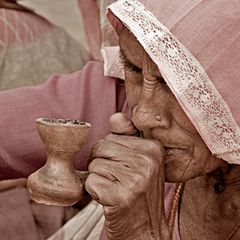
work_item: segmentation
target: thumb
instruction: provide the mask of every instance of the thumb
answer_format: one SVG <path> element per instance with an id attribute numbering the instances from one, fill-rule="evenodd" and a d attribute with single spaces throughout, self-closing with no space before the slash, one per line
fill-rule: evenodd
<path id="1" fill-rule="evenodd" d="M 135 127 L 130 119 L 129 120 L 127 116 L 125 113 L 120 112 L 113 114 L 110 118 L 110 129 L 112 133 L 121 134 L 131 135 L 135 135 L 139 132 L 138 131 Z"/>

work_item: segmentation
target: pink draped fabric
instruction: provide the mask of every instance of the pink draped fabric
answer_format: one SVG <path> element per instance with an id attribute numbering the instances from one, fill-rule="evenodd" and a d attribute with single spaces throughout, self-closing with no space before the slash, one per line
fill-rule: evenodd
<path id="1" fill-rule="evenodd" d="M 78 0 L 79 5 L 81 13 L 83 20 L 85 32 L 90 50 L 92 59 L 101 59 L 100 48 L 107 46 L 118 46 L 118 39 L 117 35 L 115 31 L 108 21 L 106 16 L 106 12 L 107 6 L 116 1 L 117 0 L 103 0 L 99 1 L 95 0 L 90 0 L 86 1 Z"/>
<path id="2" fill-rule="evenodd" d="M 25 239 L 34 240 L 45 240 L 53 234 L 60 228 L 62 227 L 63 223 L 67 221 L 80 211 L 79 209 L 71 207 L 65 207 L 50 206 L 36 203 L 30 200 L 29 191 L 25 188 L 20 186 L 15 188 L 6 190 L 4 191 L 0 191 L 0 207 L 1 211 L 0 218 L 0 225 L 1 239 L 6 240 L 21 240 Z"/>
<path id="3" fill-rule="evenodd" d="M 10 190 L 6 192 L 1 192 L 0 205 L 1 212 L 0 217 L 0 225 L 1 239 L 19 239 L 19 232 L 21 232 L 25 239 L 39 240 L 39 237 L 32 213 L 27 191 L 23 187 L 15 190 Z M 18 197 L 16 202 L 16 196 Z"/>
<path id="4" fill-rule="evenodd" d="M 100 23 L 100 14 L 99 7 L 96 0 L 90 0 L 86 1 L 78 0 L 78 1 L 83 19 L 85 30 L 87 37 L 89 46 L 91 50 L 91 54 L 93 59 L 101 59 L 100 51 L 102 38 L 101 34 Z"/>
<path id="5" fill-rule="evenodd" d="M 212 0 L 211 1 L 197 0 L 190 1 L 183 0 L 180 5 L 178 0 L 170 1 L 159 1 L 152 0 L 148 1 L 143 1 L 147 8 L 151 10 L 156 17 L 185 45 L 203 66 L 219 92 L 229 106 L 236 121 L 240 126 L 240 113 L 238 105 L 240 83 L 237 79 L 239 72 L 239 67 L 240 57 L 238 53 L 240 52 L 240 36 L 239 31 L 240 17 L 240 6 L 238 0 L 223 0 L 220 2 Z M 172 12 L 173 14 L 168 14 Z"/>
<path id="6" fill-rule="evenodd" d="M 44 20 L 40 17 L 36 15 L 29 13 L 18 11 L 8 10 L 0 8 L 0 13 L 0 50 L 3 50 L 4 47 L 11 47 L 17 44 L 27 44 L 37 40 L 38 39 L 42 39 L 45 34 L 52 30 L 53 26 L 48 22 Z"/>
<path id="7" fill-rule="evenodd" d="M 65 74 L 82 68 L 86 62 L 92 59 L 86 41 L 78 41 L 67 32 L 64 28 L 49 22 L 45 18 L 33 13 L 19 11 L 15 11 L 11 9 L 0 8 L 0 90 L 5 90 L 23 86 L 27 86 L 41 84 L 50 76 L 55 73 Z M 78 27 L 80 36 L 84 35 L 84 29 Z M 77 17 L 75 16 L 68 17 L 69 21 L 73 20 Z M 42 1 L 31 1 L 34 2 L 39 2 L 39 6 L 41 6 Z M 79 12 L 79 17 L 81 21 L 80 10 Z"/>
<path id="8" fill-rule="evenodd" d="M 87 160 L 92 146 L 97 140 L 105 136 L 109 132 L 108 122 L 109 116 L 117 111 L 122 111 L 124 106 L 125 98 L 124 86 L 118 83 L 117 79 L 106 77 L 103 76 L 103 64 L 100 62 L 89 62 L 83 69 L 68 75 L 54 75 L 45 83 L 36 87 L 24 87 L 8 91 L 4 91 L 0 93 L 0 107 L 1 111 L 0 124 L 1 133 L 0 138 L 0 179 L 16 178 L 27 176 L 44 164 L 46 157 L 43 147 L 35 127 L 35 119 L 39 117 L 79 119 L 85 121 L 89 121 L 92 125 L 89 137 L 87 143 L 76 158 L 76 168 L 82 170 L 86 169 Z"/>

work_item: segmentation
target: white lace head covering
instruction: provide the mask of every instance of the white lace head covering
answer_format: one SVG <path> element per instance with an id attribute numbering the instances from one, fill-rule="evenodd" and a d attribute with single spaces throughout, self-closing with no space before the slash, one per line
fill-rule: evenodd
<path id="1" fill-rule="evenodd" d="M 214 155 L 225 160 L 230 163 L 240 164 L 240 108 L 238 103 L 240 98 L 240 21 L 240 4 L 239 0 L 219 0 L 221 1 L 210 0 L 206 1 L 202 0 L 142 0 L 141 3 L 136 0 L 120 0 L 108 7 L 114 15 L 123 22 L 135 36 L 148 54 L 157 65 L 162 75 L 183 109 L 196 128 L 210 150 Z"/>

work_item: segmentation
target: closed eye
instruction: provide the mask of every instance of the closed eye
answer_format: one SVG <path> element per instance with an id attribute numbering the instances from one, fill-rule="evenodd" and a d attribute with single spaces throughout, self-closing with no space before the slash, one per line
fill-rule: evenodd
<path id="1" fill-rule="evenodd" d="M 131 72 L 138 73 L 138 74 L 141 73 L 142 75 L 142 69 L 141 69 L 138 67 L 130 63 L 126 57 L 125 56 L 124 52 L 121 49 L 120 51 L 120 61 L 127 70 Z M 167 83 L 165 81 L 162 76 L 158 76 L 160 77 L 156 77 L 159 81 L 162 84 L 167 87 L 168 87 Z"/>

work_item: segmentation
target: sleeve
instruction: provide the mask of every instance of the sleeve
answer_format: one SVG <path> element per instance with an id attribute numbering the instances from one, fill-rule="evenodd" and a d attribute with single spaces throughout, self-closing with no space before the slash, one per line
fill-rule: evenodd
<path id="1" fill-rule="evenodd" d="M 41 141 L 38 135 L 35 124 L 35 119 L 40 117 L 77 119 L 90 122 L 92 125 L 87 143 L 76 157 L 75 165 L 76 169 L 82 170 L 86 169 L 88 155 L 93 144 L 107 133 L 109 128 L 108 121 L 110 115 L 117 111 L 117 80 L 113 78 L 104 77 L 103 72 L 103 64 L 100 62 L 88 62 L 82 70 L 66 75 L 54 75 L 42 85 L 31 87 L 23 87 L 12 90 L 0 92 L 0 180 L 12 178 L 26 177 L 43 165 L 46 160 L 46 155 Z"/>

